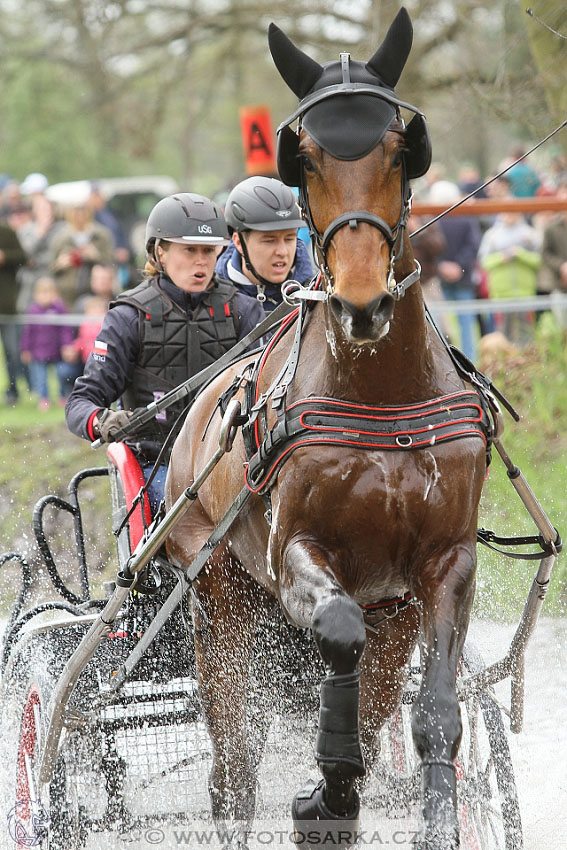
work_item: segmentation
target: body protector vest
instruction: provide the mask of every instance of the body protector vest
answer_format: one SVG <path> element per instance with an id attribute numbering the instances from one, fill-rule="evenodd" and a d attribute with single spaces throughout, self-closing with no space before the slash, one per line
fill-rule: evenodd
<path id="1" fill-rule="evenodd" d="M 130 384 L 121 398 L 123 409 L 129 409 L 144 406 L 156 400 L 214 362 L 237 342 L 238 322 L 236 311 L 236 289 L 231 285 L 214 277 L 213 287 L 204 294 L 196 308 L 187 313 L 157 287 L 157 277 L 145 281 L 137 287 L 120 295 L 111 307 L 125 302 L 139 309 L 140 351 Z M 190 399 L 186 398 L 160 413 L 137 434 L 142 440 L 162 444 L 182 411 Z"/>

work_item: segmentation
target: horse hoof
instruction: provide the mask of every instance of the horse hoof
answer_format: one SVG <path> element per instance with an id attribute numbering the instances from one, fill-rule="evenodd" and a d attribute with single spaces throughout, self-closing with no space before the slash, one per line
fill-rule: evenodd
<path id="1" fill-rule="evenodd" d="M 323 846 L 329 846 L 335 848 L 347 848 L 352 847 L 357 843 L 358 833 L 360 802 L 358 795 L 354 791 L 355 799 L 353 812 L 345 816 L 337 815 L 328 808 L 323 799 L 324 779 L 317 784 L 310 780 L 307 784 L 294 798 L 292 805 L 292 815 L 294 827 L 294 842 L 304 850 L 319 850 Z"/>

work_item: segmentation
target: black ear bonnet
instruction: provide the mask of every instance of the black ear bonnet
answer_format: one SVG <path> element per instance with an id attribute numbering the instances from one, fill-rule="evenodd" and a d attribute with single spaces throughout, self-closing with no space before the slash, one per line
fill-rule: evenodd
<path id="1" fill-rule="evenodd" d="M 394 121 L 400 117 L 400 107 L 415 113 L 405 130 L 406 149 L 405 160 L 407 177 L 411 179 L 424 175 L 431 163 L 431 144 L 425 116 L 417 108 L 398 99 L 394 90 L 411 49 L 412 26 L 407 12 L 403 7 L 394 20 L 382 44 L 367 63 L 351 60 L 349 54 L 342 53 L 339 61 L 320 65 L 296 47 L 278 27 L 271 23 L 269 33 L 269 46 L 276 65 L 284 80 L 300 99 L 297 110 L 278 127 L 277 162 L 281 180 L 289 186 L 300 186 L 301 166 L 298 155 L 299 135 L 288 126 L 296 119 L 319 146 L 338 159 L 355 160 L 365 156 L 378 144 Z"/>

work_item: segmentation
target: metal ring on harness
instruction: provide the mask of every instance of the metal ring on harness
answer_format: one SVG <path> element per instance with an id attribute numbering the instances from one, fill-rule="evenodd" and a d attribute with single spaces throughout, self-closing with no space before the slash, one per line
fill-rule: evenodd
<path id="1" fill-rule="evenodd" d="M 328 301 L 328 293 L 303 286 L 301 283 L 295 280 L 288 280 L 282 286 L 281 291 L 284 302 L 294 307 L 298 306 L 301 300 Z"/>
<path id="2" fill-rule="evenodd" d="M 411 435 L 407 434 L 396 435 L 395 440 L 396 444 L 401 448 L 406 448 L 410 447 L 413 443 L 413 439 Z"/>

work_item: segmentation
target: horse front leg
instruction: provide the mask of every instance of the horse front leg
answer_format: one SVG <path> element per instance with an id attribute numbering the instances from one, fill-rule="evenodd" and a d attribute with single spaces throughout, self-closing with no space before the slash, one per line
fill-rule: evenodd
<path id="1" fill-rule="evenodd" d="M 474 547 L 460 546 L 447 553 L 436 571 L 441 581 L 428 583 L 422 575 L 423 588 L 428 587 L 428 593 L 418 593 L 422 606 L 423 639 L 421 648 L 422 664 L 422 684 L 412 712 L 412 730 L 415 747 L 421 760 L 422 772 L 422 808 L 424 832 L 421 850 L 456 850 L 459 846 L 455 761 L 462 733 L 461 715 L 456 692 L 457 669 L 466 635 L 474 593 L 476 558 Z"/>
<path id="2" fill-rule="evenodd" d="M 355 786 L 355 779 L 364 775 L 365 769 L 360 744 L 358 712 L 359 702 L 360 663 L 366 638 L 361 609 L 344 591 L 331 569 L 325 553 L 313 543 L 295 542 L 285 550 L 280 588 L 282 603 L 289 616 L 299 626 L 310 627 L 328 673 L 321 685 L 319 722 L 316 743 L 316 757 L 323 779 L 318 785 L 309 784 L 294 797 L 292 810 L 298 843 L 309 849 L 312 845 L 304 839 L 309 833 L 315 836 L 313 846 L 320 846 L 322 834 L 332 833 L 333 846 L 344 847 L 354 844 L 358 823 L 359 801 Z"/>

